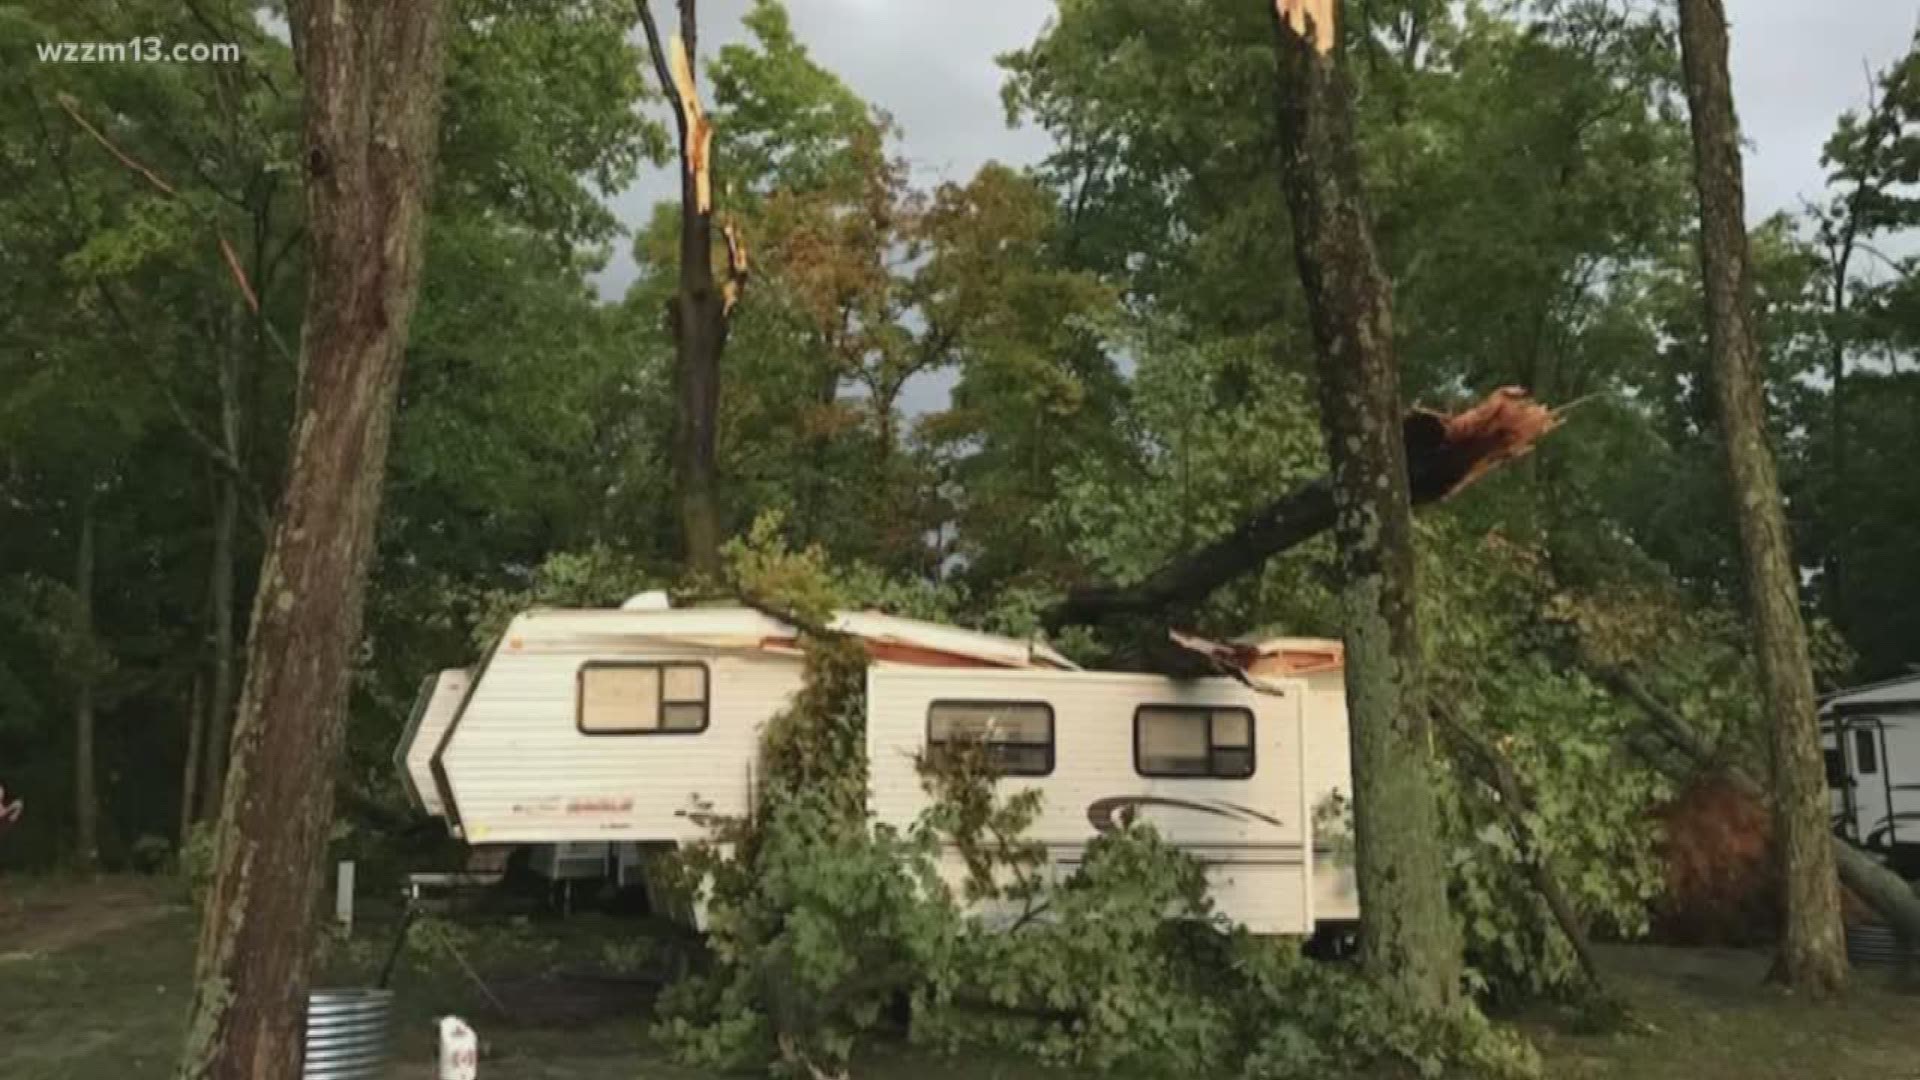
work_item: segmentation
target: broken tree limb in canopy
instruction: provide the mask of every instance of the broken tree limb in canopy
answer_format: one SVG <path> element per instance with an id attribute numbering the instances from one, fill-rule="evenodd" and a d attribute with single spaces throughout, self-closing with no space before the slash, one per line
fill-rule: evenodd
<path id="1" fill-rule="evenodd" d="M 1045 615 L 1048 628 L 1093 624 L 1117 617 L 1175 614 L 1197 606 L 1222 585 L 1258 568 L 1270 558 L 1333 528 L 1335 513 L 1330 480 L 1324 476 L 1295 489 L 1246 518 L 1230 533 L 1196 550 L 1180 555 L 1134 586 L 1078 588 Z M 1411 501 L 1415 507 L 1447 499 L 1504 464 L 1529 453 L 1541 438 L 1561 424 L 1564 413 L 1537 403 L 1524 388 L 1500 388 L 1471 408 L 1453 415 L 1414 408 L 1402 419 Z"/>

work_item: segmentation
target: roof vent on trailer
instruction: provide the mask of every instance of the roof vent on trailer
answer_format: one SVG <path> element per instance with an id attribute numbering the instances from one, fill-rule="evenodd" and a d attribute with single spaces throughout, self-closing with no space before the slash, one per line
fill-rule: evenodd
<path id="1" fill-rule="evenodd" d="M 666 611 L 672 608 L 671 598 L 666 591 L 656 590 L 636 594 L 621 604 L 621 610 L 630 611 Z"/>

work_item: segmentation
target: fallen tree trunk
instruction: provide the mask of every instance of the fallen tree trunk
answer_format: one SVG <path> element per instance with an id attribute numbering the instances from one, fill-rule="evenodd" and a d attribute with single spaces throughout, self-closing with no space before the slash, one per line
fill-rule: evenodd
<path id="1" fill-rule="evenodd" d="M 1524 790 L 1504 753 L 1452 717 L 1448 710 L 1435 705 L 1434 714 L 1444 733 L 1456 743 L 1460 759 L 1499 796 L 1498 803 L 1506 818 L 1510 834 L 1521 849 L 1524 869 L 1573 951 L 1585 978 L 1593 989 L 1604 994 L 1605 986 L 1584 924 L 1570 896 L 1566 893 L 1543 845 L 1539 843 L 1528 823 L 1528 816 L 1537 812 L 1535 800 Z"/>
<path id="2" fill-rule="evenodd" d="M 1830 837 L 1837 874 L 1841 882 L 1879 915 L 1909 947 L 1920 947 L 1920 896 L 1909 883 L 1842 837 Z M 1718 753 L 1684 719 L 1631 674 L 1617 669 L 1589 666 L 1591 674 L 1633 704 L 1654 723 L 1669 744 L 1696 767 L 1717 769 L 1740 790 L 1765 804 L 1768 794 L 1764 786 L 1740 765 Z"/>
<path id="3" fill-rule="evenodd" d="M 1096 624 L 1116 618 L 1154 616 L 1165 622 L 1201 604 L 1218 588 L 1333 527 L 1335 511 L 1331 478 L 1322 477 L 1303 485 L 1254 513 L 1227 535 L 1171 561 L 1134 586 L 1077 588 L 1042 618 L 1047 628 Z M 1411 410 L 1403 419 L 1410 501 L 1416 507 L 1445 500 L 1503 464 L 1529 453 L 1539 439 L 1559 425 L 1562 414 L 1533 401 L 1526 390 L 1510 386 L 1495 391 L 1472 409 L 1453 415 L 1422 409 Z"/>

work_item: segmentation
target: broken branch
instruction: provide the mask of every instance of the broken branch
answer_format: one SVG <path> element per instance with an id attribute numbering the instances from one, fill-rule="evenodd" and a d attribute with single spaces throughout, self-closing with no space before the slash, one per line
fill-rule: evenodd
<path id="1" fill-rule="evenodd" d="M 140 174 L 155 188 L 170 197 L 178 197 L 178 192 L 170 185 L 149 168 L 122 151 L 81 115 L 75 99 L 69 94 L 63 92 L 56 95 L 56 99 L 61 107 L 75 123 L 90 135 L 93 139 L 126 167 Z"/>
<path id="2" fill-rule="evenodd" d="M 1457 745 L 1460 759 L 1498 795 L 1498 804 L 1507 819 L 1508 830 L 1523 850 L 1522 865 L 1575 954 L 1579 966 L 1591 986 L 1604 993 L 1603 981 L 1585 928 L 1574 905 L 1548 861 L 1549 854 L 1527 823 L 1526 814 L 1536 807 L 1533 798 L 1523 789 L 1503 749 L 1487 742 L 1443 706 L 1436 704 L 1432 713 L 1440 729 Z"/>
<path id="3" fill-rule="evenodd" d="M 750 275 L 748 252 L 736 222 L 729 220 L 723 228 L 723 236 L 726 246 L 729 272 L 727 281 L 723 286 L 723 317 L 729 316 L 741 297 Z"/>
<path id="4" fill-rule="evenodd" d="M 153 170 L 120 149 L 84 117 L 79 110 L 77 100 L 63 92 L 57 95 L 57 101 L 64 112 L 96 142 L 128 169 L 137 173 L 156 189 L 169 198 L 180 199 L 179 192 Z M 226 238 L 212 222 L 205 221 L 212 227 L 230 273 L 251 311 L 258 316 L 260 309 L 258 299 L 244 271 Z"/>
<path id="5" fill-rule="evenodd" d="M 1138 584 L 1127 587 L 1090 587 L 1075 590 L 1043 618 L 1047 628 L 1094 624 L 1116 616 L 1171 615 L 1197 606 L 1224 584 L 1261 566 L 1269 559 L 1332 528 L 1335 515 L 1331 484 L 1325 476 L 1303 485 L 1251 515 L 1226 536 L 1171 561 Z M 1560 425 L 1562 414 L 1537 403 L 1524 389 L 1509 387 L 1496 390 L 1479 404 L 1454 416 L 1425 409 L 1411 410 L 1403 420 L 1411 501 L 1415 507 L 1447 499 L 1506 463 L 1530 453 L 1539 440 Z"/>

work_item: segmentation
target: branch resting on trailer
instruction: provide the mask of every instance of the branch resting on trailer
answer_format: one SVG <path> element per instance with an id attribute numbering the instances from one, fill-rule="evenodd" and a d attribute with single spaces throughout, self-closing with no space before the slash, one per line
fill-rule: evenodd
<path id="1" fill-rule="evenodd" d="M 1277 499 L 1240 523 L 1231 533 L 1168 563 L 1135 586 L 1077 588 L 1043 617 L 1049 630 L 1072 625 L 1093 625 L 1117 618 L 1150 616 L 1168 621 L 1202 604 L 1212 592 L 1238 577 L 1258 569 L 1267 560 L 1332 528 L 1335 516 L 1331 481 L 1322 476 Z M 1531 452 L 1540 439 L 1562 424 L 1567 409 L 1553 410 L 1535 401 L 1524 388 L 1505 386 L 1471 408 L 1452 415 L 1426 409 L 1414 408 L 1403 418 L 1411 502 L 1417 507 L 1445 500 L 1501 466 Z"/>

